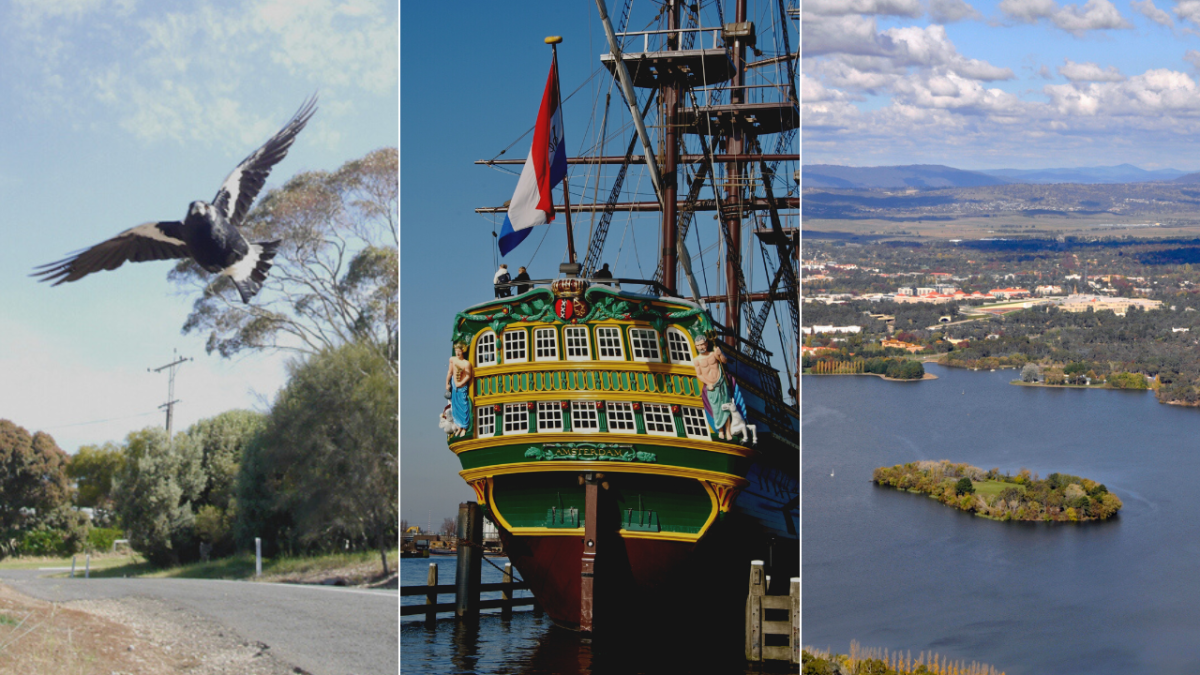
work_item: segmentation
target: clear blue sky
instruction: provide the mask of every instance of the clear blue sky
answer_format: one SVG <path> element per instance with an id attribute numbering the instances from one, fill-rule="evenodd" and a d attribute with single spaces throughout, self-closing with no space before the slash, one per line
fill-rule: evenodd
<path id="1" fill-rule="evenodd" d="M 181 328 L 195 298 L 167 282 L 171 262 L 131 264 L 53 288 L 27 276 L 35 265 L 52 262 L 146 221 L 182 219 L 191 200 L 212 198 L 228 171 L 285 123 L 308 95 L 320 90 L 320 110 L 267 182 L 270 189 L 302 170 L 331 170 L 372 150 L 398 144 L 398 11 L 389 0 L 258 0 L 247 2 L 152 3 L 133 0 L 6 0 L 0 8 L 0 202 L 5 205 L 0 270 L 0 417 L 53 435 L 63 449 L 73 453 L 80 445 L 122 440 L 129 431 L 164 422 L 158 406 L 166 400 L 167 376 L 146 371 L 172 361 L 173 349 L 196 360 L 180 368 L 176 385 L 176 429 L 232 408 L 264 409 L 285 380 L 284 356 L 252 355 L 233 361 L 205 354 L 203 335 L 182 336 Z"/>
<path id="2" fill-rule="evenodd" d="M 498 230 L 504 218 L 474 214 L 476 206 L 500 206 L 512 196 L 520 166 L 508 167 L 509 172 L 472 164 L 477 159 L 490 159 L 516 141 L 503 157 L 524 160 L 532 138 L 518 138 L 534 125 L 552 55 L 543 38 L 559 34 L 565 39 L 558 49 L 564 98 L 586 83 L 575 97 L 564 101 L 566 146 L 572 155 L 585 155 L 596 142 L 601 107 L 594 113 L 593 100 L 603 101 L 611 79 L 598 57 L 608 49 L 595 5 L 591 0 L 578 2 L 479 3 L 466 5 L 449 20 L 444 4 L 405 3 L 401 19 L 401 218 L 402 222 L 401 273 L 401 515 L 412 524 L 439 526 L 445 517 L 454 516 L 459 502 L 475 499 L 473 492 L 458 475 L 461 465 L 448 448 L 436 421 L 445 403 L 443 394 L 454 314 L 493 296 L 491 281 L 497 264 L 491 231 Z M 651 278 L 656 268 L 658 217 L 634 219 L 620 213 L 613 220 L 603 259 L 618 277 Z M 554 277 L 565 256 L 565 237 L 561 213 L 553 225 L 535 232 L 504 260 L 512 271 L 526 264 L 533 279 Z M 709 214 L 703 214 L 689 239 L 696 275 L 716 284 L 715 232 Z M 582 167 L 570 170 L 572 202 L 592 201 L 593 187 Z M 631 172 L 622 201 L 655 199 L 648 179 Z M 610 122 L 607 154 L 620 155 L 631 131 Z M 636 3 L 630 30 L 647 29 L 659 7 Z M 581 256 L 586 247 L 590 215 L 576 214 L 576 246 Z M 775 10 L 776 2 L 750 2 L 753 15 Z M 710 3 L 705 3 L 703 26 L 718 25 Z M 699 257 L 692 238 L 702 229 L 704 257 Z M 610 0 L 609 11 L 617 23 L 620 3 Z M 614 89 L 613 111 L 624 105 Z M 601 183 L 599 202 L 605 199 L 609 189 Z M 561 190 L 555 190 L 555 203 L 561 203 Z M 793 27 L 792 49 L 799 39 Z"/>
<path id="3" fill-rule="evenodd" d="M 966 169 L 1075 167 L 1131 163 L 1147 169 L 1173 168 L 1195 172 L 1200 165 L 1200 5 L 1169 0 L 1092 0 L 1076 3 L 1047 0 L 868 0 L 850 3 L 831 0 L 810 0 L 803 5 L 803 162 L 867 166 L 923 163 L 944 164 Z"/>

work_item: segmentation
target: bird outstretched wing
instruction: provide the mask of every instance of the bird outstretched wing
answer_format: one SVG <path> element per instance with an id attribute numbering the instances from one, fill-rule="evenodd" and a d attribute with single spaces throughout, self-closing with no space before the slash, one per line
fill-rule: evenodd
<path id="1" fill-rule="evenodd" d="M 315 93 L 309 100 L 305 102 L 289 122 L 262 146 L 247 157 L 230 173 L 223 183 L 212 203 L 233 226 L 239 227 L 266 180 L 272 167 L 285 157 L 289 148 L 316 110 L 317 97 Z"/>
<path id="2" fill-rule="evenodd" d="M 77 280 L 91 273 L 103 270 L 114 270 L 127 261 L 138 262 L 189 257 L 190 253 L 184 237 L 184 224 L 176 221 L 164 221 L 139 225 L 93 247 L 75 252 L 63 260 L 38 266 L 31 276 L 40 277 L 39 281 L 54 281 L 54 285 Z"/>

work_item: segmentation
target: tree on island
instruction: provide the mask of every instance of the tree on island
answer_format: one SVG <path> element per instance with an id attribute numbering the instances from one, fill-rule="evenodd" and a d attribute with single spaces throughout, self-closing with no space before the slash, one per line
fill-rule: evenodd
<path id="1" fill-rule="evenodd" d="M 963 476 L 965 477 L 960 478 L 955 485 L 955 491 L 957 495 L 974 494 L 975 490 L 974 486 L 970 478 Z"/>

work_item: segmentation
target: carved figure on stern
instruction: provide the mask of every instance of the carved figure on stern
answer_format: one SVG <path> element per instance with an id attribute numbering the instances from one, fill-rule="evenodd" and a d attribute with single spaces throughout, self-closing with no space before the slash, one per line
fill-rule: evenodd
<path id="1" fill-rule="evenodd" d="M 731 419 L 730 411 L 723 406 L 732 401 L 729 386 L 725 376 L 723 364 L 727 362 L 727 358 L 721 351 L 719 346 L 709 347 L 707 336 L 700 334 L 695 337 L 695 344 L 698 354 L 693 363 L 697 378 L 703 383 L 703 397 L 720 439 L 727 440 L 732 438 L 729 427 Z"/>
<path id="2" fill-rule="evenodd" d="M 473 376 L 473 370 L 471 364 L 464 356 L 467 347 L 461 343 L 454 343 L 454 356 L 450 357 L 446 381 L 446 389 L 450 402 L 450 418 L 454 426 L 453 432 L 446 430 L 456 436 L 464 436 L 470 428 L 471 420 L 471 407 L 468 388 Z"/>

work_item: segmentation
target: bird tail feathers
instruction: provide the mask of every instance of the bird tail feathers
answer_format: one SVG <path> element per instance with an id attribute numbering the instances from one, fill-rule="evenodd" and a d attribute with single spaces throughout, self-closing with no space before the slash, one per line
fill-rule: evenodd
<path id="1" fill-rule="evenodd" d="M 244 303 L 249 303 L 250 299 L 260 291 L 267 277 L 281 240 L 263 242 L 250 244 L 250 251 L 247 256 L 234 267 L 230 276 Z"/>

